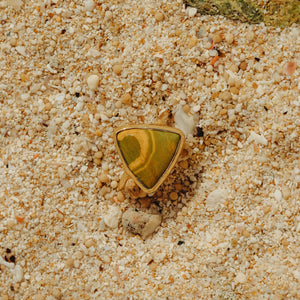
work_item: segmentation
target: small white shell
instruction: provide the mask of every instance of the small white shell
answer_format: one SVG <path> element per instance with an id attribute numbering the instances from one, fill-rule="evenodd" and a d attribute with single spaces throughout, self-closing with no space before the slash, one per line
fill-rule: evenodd
<path id="1" fill-rule="evenodd" d="M 192 134 L 194 130 L 195 126 L 195 124 L 193 116 L 188 116 L 184 111 L 181 104 L 175 114 L 174 118 L 175 122 L 175 127 L 183 131 L 185 135 Z"/>

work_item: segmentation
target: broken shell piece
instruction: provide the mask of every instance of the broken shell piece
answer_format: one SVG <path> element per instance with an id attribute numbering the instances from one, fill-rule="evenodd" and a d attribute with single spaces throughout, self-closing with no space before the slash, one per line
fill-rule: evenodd
<path id="1" fill-rule="evenodd" d="M 123 214 L 122 221 L 123 227 L 125 228 L 132 233 L 141 235 L 143 239 L 145 239 L 155 231 L 157 227 L 161 224 L 161 217 L 160 215 L 150 214 L 139 211 L 137 211 L 133 209 L 129 209 Z"/>
<path id="2" fill-rule="evenodd" d="M 174 118 L 175 122 L 175 127 L 181 130 L 185 135 L 192 134 L 195 128 L 195 124 L 193 116 L 188 116 L 184 111 L 181 104 L 175 114 Z"/>

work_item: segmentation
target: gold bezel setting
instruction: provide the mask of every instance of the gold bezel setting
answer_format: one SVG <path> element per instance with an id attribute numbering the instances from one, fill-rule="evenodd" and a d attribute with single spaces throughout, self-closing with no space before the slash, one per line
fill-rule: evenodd
<path id="1" fill-rule="evenodd" d="M 141 189 L 147 193 L 152 193 L 157 190 L 159 186 L 160 186 L 170 173 L 177 161 L 183 147 L 185 139 L 183 132 L 179 129 L 167 126 L 163 126 L 147 124 L 142 124 L 140 125 L 131 125 L 119 127 L 114 130 L 114 139 L 116 146 L 118 152 L 125 168 L 126 173 L 132 178 L 133 178 L 136 183 Z M 138 179 L 133 172 L 129 167 L 120 148 L 120 146 L 117 138 L 118 134 L 127 130 L 131 130 L 134 129 L 140 129 L 160 131 L 178 134 L 179 136 L 179 140 L 175 151 L 166 169 L 151 188 L 149 188 Z"/>

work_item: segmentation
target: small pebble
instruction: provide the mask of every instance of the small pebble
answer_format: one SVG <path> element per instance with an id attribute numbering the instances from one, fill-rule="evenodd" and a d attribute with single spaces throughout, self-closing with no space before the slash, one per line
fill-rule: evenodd
<path id="1" fill-rule="evenodd" d="M 295 72 L 297 65 L 295 62 L 289 62 L 284 66 L 283 70 L 285 74 L 290 76 L 293 75 L 294 71 Z"/>
<path id="2" fill-rule="evenodd" d="M 288 186 L 284 185 L 283 187 L 282 185 L 282 196 L 285 200 L 289 199 L 290 195 L 291 195 L 290 188 Z"/>
<path id="3" fill-rule="evenodd" d="M 143 239 L 145 239 L 152 234 L 161 223 L 161 217 L 160 215 L 150 214 L 139 211 L 137 211 L 133 209 L 129 209 L 123 214 L 122 221 L 123 227 L 125 228 L 132 233 L 141 235 Z"/>
<path id="4" fill-rule="evenodd" d="M 239 283 L 245 283 L 247 281 L 247 277 L 241 272 L 238 272 L 235 278 L 235 281 Z"/>
<path id="5" fill-rule="evenodd" d="M 95 134 L 97 137 L 101 137 L 103 133 L 103 130 L 101 129 L 96 129 Z"/>
<path id="6" fill-rule="evenodd" d="M 221 204 L 225 202 L 227 197 L 227 191 L 223 189 L 217 189 L 213 191 L 207 196 L 206 203 L 206 208 L 208 211 L 212 211 L 218 208 L 219 204 Z"/>
<path id="7" fill-rule="evenodd" d="M 95 241 L 93 239 L 89 239 L 84 242 L 86 243 L 84 243 L 87 248 L 89 248 L 94 245 L 95 245 Z"/>
<path id="8" fill-rule="evenodd" d="M 183 160 L 178 163 L 180 167 L 184 169 L 188 169 L 188 167 L 189 165 L 187 160 Z"/>
<path id="9" fill-rule="evenodd" d="M 69 257 L 70 258 L 67 258 L 65 262 L 65 266 L 69 268 L 72 268 L 74 264 L 74 262 L 73 258 Z"/>
<path id="10" fill-rule="evenodd" d="M 118 64 L 117 64 L 112 67 L 113 71 L 116 75 L 121 75 L 122 71 L 122 65 Z"/>
<path id="11" fill-rule="evenodd" d="M 239 68 L 244 71 L 246 70 L 248 65 L 246 61 L 244 61 L 240 63 Z"/>
<path id="12" fill-rule="evenodd" d="M 124 195 L 120 190 L 117 194 L 117 198 L 119 202 L 123 202 L 125 200 L 125 196 Z"/>
<path id="13" fill-rule="evenodd" d="M 118 184 L 117 181 L 113 180 L 110 185 L 113 189 L 117 188 Z"/>
<path id="14" fill-rule="evenodd" d="M 94 90 L 98 87 L 99 83 L 99 76 L 94 74 L 95 75 L 91 75 L 87 78 L 87 82 L 89 89 Z"/>
<path id="15" fill-rule="evenodd" d="M 97 151 L 96 153 L 95 151 L 94 158 L 97 159 L 101 159 L 103 156 L 103 152 L 101 151 Z"/>
<path id="16" fill-rule="evenodd" d="M 252 131 L 251 130 L 250 135 L 247 140 L 249 143 L 253 141 L 254 141 L 258 144 L 267 145 L 267 141 L 265 137 L 261 135 L 256 134 L 256 133 Z"/>
<path id="17" fill-rule="evenodd" d="M 100 182 L 103 183 L 107 184 L 109 182 L 109 178 L 107 174 L 103 172 L 103 173 L 100 174 L 99 179 Z"/>
<path id="18" fill-rule="evenodd" d="M 181 105 L 179 108 L 176 112 L 174 118 L 175 122 L 175 126 L 181 130 L 182 130 L 185 135 L 192 134 L 194 130 L 195 126 L 195 124 L 193 116 L 188 116 L 184 111 Z"/>
<path id="19" fill-rule="evenodd" d="M 118 225 L 122 215 L 122 212 L 120 208 L 115 206 L 111 206 L 108 211 L 108 212 L 104 217 L 104 223 L 109 227 L 113 229 L 118 227 Z"/>
<path id="20" fill-rule="evenodd" d="M 196 37 L 194 37 L 194 36 L 190 38 L 188 43 L 188 47 L 191 48 L 197 45 L 198 41 Z"/>
<path id="21" fill-rule="evenodd" d="M 196 8 L 189 6 L 188 6 L 186 10 L 186 12 L 187 16 L 191 18 L 195 16 L 197 13 L 197 8 Z"/>
<path id="22" fill-rule="evenodd" d="M 171 192 L 169 195 L 170 200 L 175 201 L 178 199 L 178 194 L 175 192 Z"/>
<path id="23" fill-rule="evenodd" d="M 19 54 L 23 56 L 26 56 L 26 48 L 23 46 L 17 46 L 16 49 Z"/>
<path id="24" fill-rule="evenodd" d="M 228 44 L 232 44 L 234 39 L 233 40 L 233 35 L 229 33 L 228 32 L 225 36 L 225 40 Z"/>
<path id="25" fill-rule="evenodd" d="M 131 103 L 132 99 L 131 95 L 128 93 L 126 93 L 122 96 L 121 101 L 122 103 L 127 105 Z"/>
<path id="26" fill-rule="evenodd" d="M 213 43 L 215 44 L 219 43 L 223 41 L 223 38 L 221 34 L 217 33 L 213 35 Z"/>
<path id="27" fill-rule="evenodd" d="M 13 278 L 15 283 L 20 282 L 23 280 L 24 275 L 22 267 L 20 265 L 16 265 L 14 269 L 14 271 Z"/>
<path id="28" fill-rule="evenodd" d="M 164 20 L 164 14 L 160 12 L 156 12 L 154 18 L 155 16 L 156 21 L 158 21 L 159 22 Z"/>
<path id="29" fill-rule="evenodd" d="M 94 9 L 95 5 L 94 1 L 92 0 L 86 0 L 85 3 L 85 9 L 88 11 L 92 11 Z"/>
<path id="30" fill-rule="evenodd" d="M 282 199 L 282 194 L 280 190 L 276 190 L 274 193 L 274 197 L 277 201 L 281 201 Z"/>

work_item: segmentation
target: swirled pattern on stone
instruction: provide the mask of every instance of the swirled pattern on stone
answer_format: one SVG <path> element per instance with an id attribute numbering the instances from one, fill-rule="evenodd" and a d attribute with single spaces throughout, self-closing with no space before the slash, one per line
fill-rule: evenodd
<path id="1" fill-rule="evenodd" d="M 180 131 L 172 128 L 165 127 L 145 128 L 133 127 L 121 130 L 116 133 L 116 141 L 119 152 L 127 168 L 134 177 L 141 188 L 148 192 L 160 184 L 164 179 L 164 175 L 169 172 L 179 154 L 182 144 L 184 138 Z"/>

